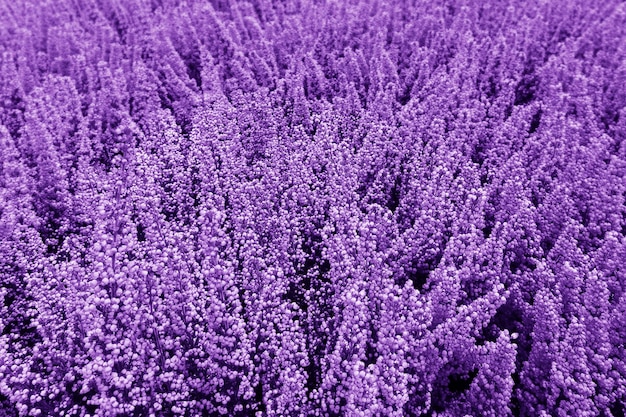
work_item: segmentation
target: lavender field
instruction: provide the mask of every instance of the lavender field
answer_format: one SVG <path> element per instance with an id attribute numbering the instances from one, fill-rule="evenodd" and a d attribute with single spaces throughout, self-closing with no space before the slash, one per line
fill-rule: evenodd
<path id="1" fill-rule="evenodd" d="M 31 416 L 123 417 L 224 416 L 624 417 L 626 408 L 626 2 L 619 0 L 0 0 L 0 417 Z"/>

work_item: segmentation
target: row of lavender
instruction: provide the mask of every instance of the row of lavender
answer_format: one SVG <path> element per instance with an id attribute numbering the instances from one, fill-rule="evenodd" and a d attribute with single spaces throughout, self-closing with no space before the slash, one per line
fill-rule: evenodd
<path id="1" fill-rule="evenodd" d="M 626 3 L 618 1 L 350 1 L 0 0 L 0 299 L 0 416 L 624 416 L 626 383 Z"/>

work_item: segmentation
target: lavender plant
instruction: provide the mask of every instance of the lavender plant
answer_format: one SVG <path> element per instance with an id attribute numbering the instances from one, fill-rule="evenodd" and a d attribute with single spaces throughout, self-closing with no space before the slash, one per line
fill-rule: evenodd
<path id="1" fill-rule="evenodd" d="M 0 416 L 155 417 L 184 416 L 587 416 L 620 417 L 626 413 L 626 6 L 623 1 L 542 0 L 328 1 L 276 0 L 0 0 Z"/>

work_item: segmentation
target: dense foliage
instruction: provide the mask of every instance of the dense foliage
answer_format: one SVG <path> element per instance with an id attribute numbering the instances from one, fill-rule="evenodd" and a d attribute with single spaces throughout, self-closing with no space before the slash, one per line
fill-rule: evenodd
<path id="1" fill-rule="evenodd" d="M 556 0 L 393 0 L 0 0 L 0 300 L 0 416 L 540 416 L 623 416 L 626 399 L 626 3 L 622 1 Z"/>

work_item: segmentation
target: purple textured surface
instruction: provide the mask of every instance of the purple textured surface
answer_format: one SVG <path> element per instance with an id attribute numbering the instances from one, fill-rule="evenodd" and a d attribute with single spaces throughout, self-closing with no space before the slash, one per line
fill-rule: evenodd
<path id="1" fill-rule="evenodd" d="M 624 417 L 626 394 L 626 2 L 614 0 L 436 0 L 432 1 L 290 0 L 0 0 L 0 301 L 0 416 L 237 416 Z"/>

